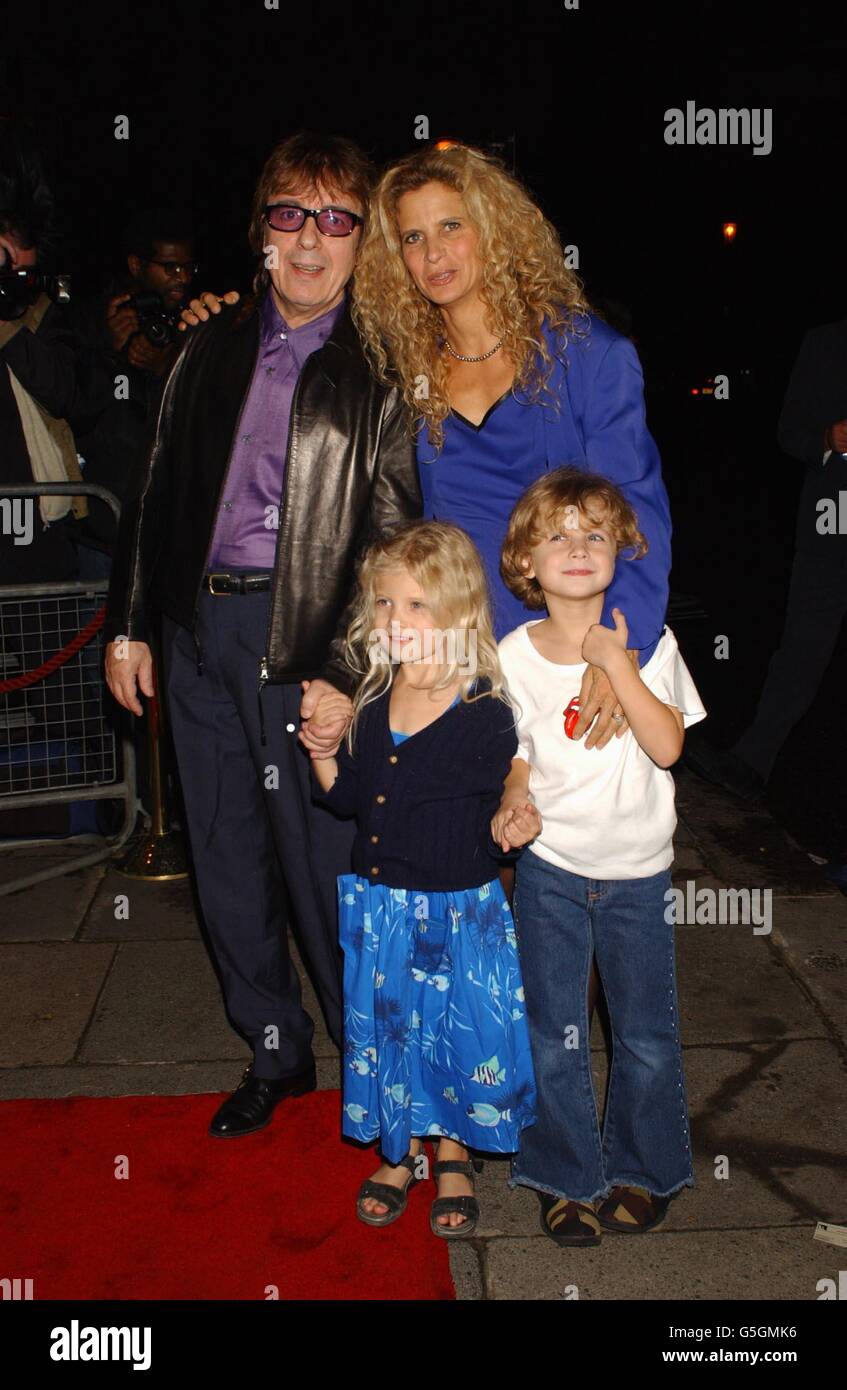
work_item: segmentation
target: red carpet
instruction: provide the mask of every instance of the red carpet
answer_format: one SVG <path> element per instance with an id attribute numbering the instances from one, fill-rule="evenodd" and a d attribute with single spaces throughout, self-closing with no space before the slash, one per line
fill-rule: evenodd
<path id="1" fill-rule="evenodd" d="M 374 1153 L 340 1141 L 340 1093 L 325 1090 L 282 1104 L 267 1129 L 241 1140 L 212 1140 L 205 1132 L 221 1095 L 0 1101 L 0 1246 L 3 1277 L 32 1278 L 34 1299 L 264 1300 L 273 1284 L 282 1300 L 444 1299 L 454 1299 L 446 1244 L 430 1234 L 427 1211 L 436 1191 L 431 1181 L 413 1189 L 405 1215 L 387 1231 L 365 1227 L 354 1215 L 357 1185 L 379 1165 Z M 123 1154 L 128 1161 L 128 1179 L 115 1178 Z"/>

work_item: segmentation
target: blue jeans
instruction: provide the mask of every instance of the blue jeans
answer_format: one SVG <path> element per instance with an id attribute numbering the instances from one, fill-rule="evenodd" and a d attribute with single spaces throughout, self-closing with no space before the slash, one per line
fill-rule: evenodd
<path id="1" fill-rule="evenodd" d="M 656 1195 L 667 1195 L 693 1182 L 686 1093 L 682 1069 L 674 957 L 674 927 L 665 921 L 665 894 L 671 882 L 669 869 L 643 879 L 601 881 L 583 878 L 547 862 L 528 849 L 517 864 L 514 911 L 538 1095 L 536 1124 L 523 1132 L 510 1182 L 575 1200 L 592 1201 L 619 1184 L 640 1185 Z M 612 1025 L 613 1053 L 601 1140 L 591 1073 L 587 991 L 593 953 L 602 980 Z"/>

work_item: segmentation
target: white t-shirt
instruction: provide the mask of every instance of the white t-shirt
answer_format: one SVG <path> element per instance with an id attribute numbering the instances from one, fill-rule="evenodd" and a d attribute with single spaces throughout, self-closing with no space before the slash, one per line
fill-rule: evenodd
<path id="1" fill-rule="evenodd" d="M 648 877 L 670 866 L 673 857 L 672 838 L 676 823 L 672 772 L 657 766 L 638 744 L 631 730 L 600 748 L 585 749 L 585 739 L 571 740 L 564 732 L 564 712 L 571 699 L 578 695 L 587 663 L 560 666 L 538 653 L 527 631 L 540 619 L 519 626 L 499 642 L 499 656 L 515 711 L 519 744 L 516 756 L 530 763 L 530 790 L 544 824 L 540 835 L 528 848 L 540 858 L 586 878 L 613 880 Z M 672 631 L 666 627 L 653 655 L 640 672 L 641 679 L 660 700 L 681 710 L 686 727 L 705 718 L 705 711 Z"/>

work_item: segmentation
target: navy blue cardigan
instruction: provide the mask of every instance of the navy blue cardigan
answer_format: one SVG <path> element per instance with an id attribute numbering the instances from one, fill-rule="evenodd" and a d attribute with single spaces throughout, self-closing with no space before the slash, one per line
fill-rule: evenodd
<path id="1" fill-rule="evenodd" d="M 390 688 L 363 709 L 357 725 L 353 757 L 343 743 L 338 754 L 339 776 L 328 793 L 321 792 L 315 780 L 313 799 L 343 817 L 356 816 L 358 828 L 352 851 L 353 871 L 372 882 L 399 888 L 444 891 L 478 887 L 496 876 L 498 860 L 513 860 L 518 850 L 505 855 L 490 835 L 490 821 L 501 800 L 503 785 L 518 747 L 513 711 L 499 699 L 489 696 L 450 708 L 427 727 L 395 746 L 389 727 Z"/>

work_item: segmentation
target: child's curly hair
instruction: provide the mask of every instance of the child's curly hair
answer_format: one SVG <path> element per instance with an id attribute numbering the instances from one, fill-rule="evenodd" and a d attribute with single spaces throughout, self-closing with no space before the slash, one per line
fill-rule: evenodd
<path id="1" fill-rule="evenodd" d="M 616 544 L 618 554 L 631 547 L 633 553 L 625 558 L 638 559 L 647 554 L 647 541 L 639 529 L 636 513 L 619 488 L 598 474 L 585 472 L 569 465 L 547 472 L 525 491 L 513 509 L 501 553 L 500 572 L 507 587 L 529 609 L 539 609 L 545 606 L 544 594 L 537 580 L 526 575 L 530 550 L 542 541 L 552 528 L 566 525 L 567 508 L 573 508 L 592 525 L 601 526 L 610 531 Z"/>

